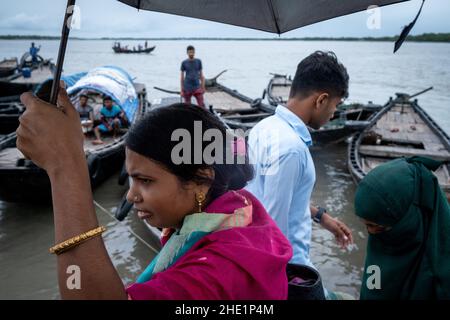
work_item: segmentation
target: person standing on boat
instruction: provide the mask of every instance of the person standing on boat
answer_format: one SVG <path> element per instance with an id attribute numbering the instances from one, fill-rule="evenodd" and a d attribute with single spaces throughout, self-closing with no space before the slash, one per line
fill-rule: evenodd
<path id="1" fill-rule="evenodd" d="M 97 139 L 93 141 L 93 144 L 101 144 L 105 143 L 101 140 L 101 133 L 113 133 L 113 137 L 115 138 L 118 130 L 127 124 L 125 113 L 123 111 L 118 105 L 114 104 L 111 97 L 107 96 L 103 100 L 104 105 L 100 112 L 101 116 L 101 121 L 102 123 L 94 128 L 94 132 Z"/>
<path id="2" fill-rule="evenodd" d="M 197 105 L 204 108 L 204 100 L 203 96 L 205 92 L 205 80 L 202 69 L 202 63 L 200 59 L 195 58 L 195 48 L 191 45 L 187 47 L 187 51 L 188 59 L 184 60 L 181 65 L 181 95 L 184 99 L 185 103 L 191 104 L 191 99 L 193 95 L 196 99 Z"/>
<path id="3" fill-rule="evenodd" d="M 90 132 L 92 131 L 94 122 L 94 112 L 92 107 L 87 103 L 88 101 L 88 96 L 84 94 L 81 94 L 79 98 L 79 103 L 76 108 L 80 116 L 81 123 L 83 132 L 86 135 Z"/>
<path id="4" fill-rule="evenodd" d="M 307 126 L 318 129 L 327 123 L 333 116 L 337 106 L 348 94 L 348 85 L 349 77 L 345 68 L 337 59 L 334 53 L 317 51 L 299 63 L 292 85 L 288 102 L 286 106 L 280 105 L 276 108 L 275 114 L 259 122 L 251 131 L 249 136 L 250 160 L 255 169 L 255 177 L 246 188 L 258 198 L 283 232 L 290 241 L 293 247 L 293 254 L 292 263 L 314 267 L 310 259 L 310 249 L 312 226 L 312 219 L 335 235 L 337 241 L 343 248 L 352 243 L 352 233 L 346 225 L 334 218 L 323 208 L 310 205 L 310 200 L 316 178 L 314 164 L 309 149 L 313 142 Z"/>
<path id="5" fill-rule="evenodd" d="M 39 48 L 35 47 L 35 43 L 33 41 L 29 50 L 29 54 L 31 55 L 32 60 L 32 64 L 34 65 L 38 63 L 38 53 L 40 49 L 40 45 Z"/>

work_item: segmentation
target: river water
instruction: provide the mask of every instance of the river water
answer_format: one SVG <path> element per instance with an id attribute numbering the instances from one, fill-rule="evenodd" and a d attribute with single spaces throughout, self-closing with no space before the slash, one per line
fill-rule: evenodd
<path id="1" fill-rule="evenodd" d="M 151 55 L 119 55 L 112 53 L 112 41 L 84 41 L 74 40 L 69 42 L 66 58 L 64 72 L 68 74 L 88 70 L 101 65 L 115 65 L 124 68 L 138 81 L 147 86 L 149 100 L 167 95 L 152 88 L 156 86 L 178 91 L 180 62 L 185 58 L 185 47 L 190 44 L 195 45 L 198 57 L 202 59 L 205 77 L 212 77 L 225 69 L 229 70 L 218 79 L 224 84 L 253 98 L 260 97 L 270 78 L 270 73 L 294 74 L 296 66 L 300 60 L 315 50 L 332 50 L 346 66 L 350 75 L 350 101 L 384 103 L 397 92 L 415 93 L 432 85 L 435 89 L 419 97 L 419 103 L 446 131 L 450 131 L 450 44 L 406 43 L 396 55 L 392 54 L 393 44 L 385 42 L 352 42 L 256 41 L 155 41 L 148 44 L 157 46 Z M 13 204 L 0 201 L 0 299 L 59 299 L 56 277 L 56 260 L 47 251 L 53 243 L 53 220 L 51 207 L 26 204 Z M 354 215 L 353 200 L 356 188 L 346 167 L 346 143 L 324 148 L 313 147 L 312 151 L 317 173 L 317 180 L 313 196 L 314 203 L 328 208 L 330 212 L 352 228 L 355 244 L 350 250 L 340 250 L 331 234 L 317 226 L 313 226 L 312 260 L 319 270 L 328 289 L 342 291 L 358 297 L 367 237 L 364 227 Z M 117 181 L 117 176 L 113 176 L 94 191 L 95 199 L 101 208 L 97 206 L 97 214 L 101 224 L 106 225 L 108 229 L 104 236 L 108 250 L 125 284 L 133 282 L 154 256 L 159 242 L 135 215 L 130 215 L 124 222 L 118 223 L 110 216 L 115 210 L 125 190 Z M 29 47 L 29 41 L 0 41 L 0 59 L 19 56 Z M 42 48 L 40 53 L 43 57 L 57 59 L 58 41 L 36 41 Z M 138 45 L 138 41 L 127 41 L 128 46 Z"/>

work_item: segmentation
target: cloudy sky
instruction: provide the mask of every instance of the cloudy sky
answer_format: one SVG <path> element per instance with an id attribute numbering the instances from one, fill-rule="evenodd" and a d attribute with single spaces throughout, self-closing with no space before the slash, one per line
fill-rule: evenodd
<path id="1" fill-rule="evenodd" d="M 273 37 L 273 34 L 211 22 L 145 11 L 138 11 L 115 0 L 77 0 L 81 15 L 81 28 L 72 32 L 71 36 L 82 37 L 262 37 Z M 413 20 L 421 4 L 421 0 L 412 0 L 407 2 L 381 8 L 381 29 L 369 29 L 367 26 L 368 12 L 362 12 L 319 23 L 283 34 L 282 37 L 307 37 L 324 36 L 329 37 L 352 36 L 385 36 L 399 34 L 403 26 Z M 66 2 L 65 0 L 0 0 L 0 35 L 14 34 L 19 35 L 59 35 Z M 450 32 L 450 0 L 427 0 L 420 18 L 411 34 L 419 34 L 427 32 Z"/>

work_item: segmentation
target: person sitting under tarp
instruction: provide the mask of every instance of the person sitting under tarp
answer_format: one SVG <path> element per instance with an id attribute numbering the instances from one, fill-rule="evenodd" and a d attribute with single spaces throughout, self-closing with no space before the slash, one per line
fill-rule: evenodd
<path id="1" fill-rule="evenodd" d="M 79 98 L 79 103 L 76 108 L 80 116 L 81 123 L 83 132 L 85 135 L 90 132 L 92 131 L 94 123 L 94 112 L 92 107 L 87 103 L 89 97 L 85 94 L 81 94 Z"/>
<path id="2" fill-rule="evenodd" d="M 33 41 L 29 50 L 29 54 L 31 55 L 32 60 L 32 64 L 34 65 L 38 63 L 38 53 L 40 49 L 40 45 L 39 48 L 35 47 L 35 43 Z"/>
<path id="3" fill-rule="evenodd" d="M 115 138 L 120 128 L 127 126 L 128 122 L 125 114 L 121 108 L 118 105 L 114 104 L 112 98 L 106 95 L 103 100 L 103 107 L 100 112 L 100 119 L 101 123 L 94 128 L 94 132 L 97 139 L 92 142 L 97 145 L 105 143 L 101 139 L 101 132 L 106 133 L 113 133 L 113 137 Z"/>

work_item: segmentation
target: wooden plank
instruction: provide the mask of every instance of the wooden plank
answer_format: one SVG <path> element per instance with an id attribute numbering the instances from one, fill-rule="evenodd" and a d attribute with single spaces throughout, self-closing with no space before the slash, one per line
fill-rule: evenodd
<path id="1" fill-rule="evenodd" d="M 424 149 L 429 152 L 434 153 L 446 151 L 445 147 L 440 140 L 426 123 L 422 119 L 409 104 L 405 104 L 402 109 L 402 105 L 396 105 L 378 120 L 372 131 L 382 136 L 382 140 L 383 140 L 395 143 L 396 142 L 404 144 L 415 144 L 422 143 Z"/>
<path id="2" fill-rule="evenodd" d="M 270 113 L 255 113 L 257 114 L 239 115 L 230 115 L 222 116 L 223 119 L 234 120 L 255 119 L 253 118 L 264 118 L 271 115 Z"/>
<path id="3" fill-rule="evenodd" d="M 435 152 L 427 150 L 411 148 L 395 146 L 369 145 L 361 145 L 359 149 L 360 154 L 379 157 L 398 158 L 404 156 L 406 157 L 411 156 L 423 156 L 432 158 L 441 161 L 450 161 L 450 153 L 447 151 Z"/>
<path id="4" fill-rule="evenodd" d="M 227 93 L 220 91 L 211 92 L 207 91 L 205 94 L 205 103 L 207 106 L 212 105 L 215 110 L 219 111 L 223 110 L 226 111 L 240 109 L 249 109 L 251 108 L 250 104 L 230 95 Z"/>

